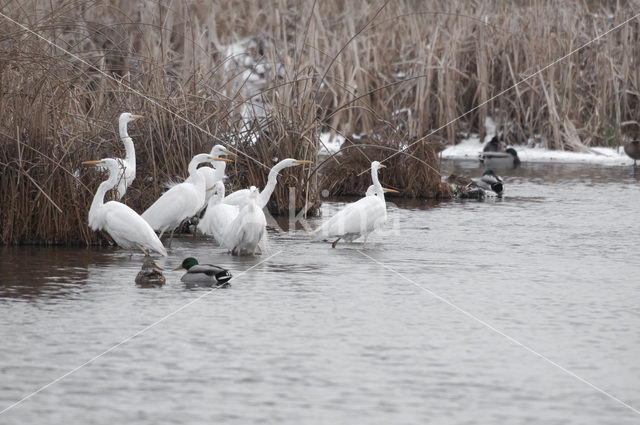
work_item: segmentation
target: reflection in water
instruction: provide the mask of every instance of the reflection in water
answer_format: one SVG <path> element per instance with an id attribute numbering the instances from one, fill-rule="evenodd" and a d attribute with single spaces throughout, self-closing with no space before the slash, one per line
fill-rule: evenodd
<path id="1" fill-rule="evenodd" d="M 0 410 L 153 323 L 165 320 L 1 416 L 1 423 L 236 423 L 293 422 L 300 423 L 519 423 L 628 424 L 638 421 L 634 413 L 444 304 L 396 274 L 360 254 L 361 242 L 347 243 L 333 250 L 328 243 L 314 242 L 298 227 L 289 231 L 269 231 L 269 245 L 261 257 L 231 257 L 207 238 L 176 238 L 167 258 L 154 257 L 167 280 L 164 286 L 150 290 L 134 285 L 144 257 L 116 249 L 90 248 L 3 248 L 0 252 L 0 309 L 4 314 L 0 326 Z M 506 185 L 503 200 L 430 202 L 390 198 L 388 227 L 368 239 L 367 255 L 479 317 L 631 405 L 640 406 L 640 367 L 638 258 L 640 183 L 629 168 L 557 164 L 523 164 L 520 168 L 502 172 Z M 188 288 L 179 280 L 184 272 L 171 270 L 189 256 L 229 269 L 234 276 L 228 289 Z M 476 161 L 443 162 L 444 169 L 476 177 L 483 173 Z M 324 217 L 330 217 L 349 198 L 323 204 Z M 323 218 L 312 218 L 309 226 L 316 227 Z"/>

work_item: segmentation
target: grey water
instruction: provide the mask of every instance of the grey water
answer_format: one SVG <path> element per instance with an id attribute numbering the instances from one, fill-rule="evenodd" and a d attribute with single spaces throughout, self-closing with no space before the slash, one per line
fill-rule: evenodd
<path id="1" fill-rule="evenodd" d="M 140 288 L 133 283 L 143 258 L 116 248 L 4 248 L 0 250 L 0 410 L 1 424 L 198 424 L 203 423 L 388 424 L 628 424 L 640 422 L 640 186 L 640 178 L 628 167 L 558 164 L 525 164 L 519 169 L 501 171 L 507 185 L 503 200 L 431 202 L 388 198 L 389 221 L 386 230 L 370 238 L 364 250 L 361 243 L 339 243 L 335 250 L 328 243 L 311 242 L 302 228 L 269 232 L 269 249 L 257 258 L 232 258 L 209 239 L 176 239 L 168 257 L 158 259 L 168 282 L 161 288 Z M 228 289 L 188 288 L 180 282 L 181 272 L 173 270 L 187 255 L 231 269 L 234 276 Z M 482 171 L 475 162 L 445 162 L 442 168 L 478 177 Z M 323 215 L 332 215 L 346 200 L 324 202 Z M 312 228 L 323 219 L 313 218 Z"/>

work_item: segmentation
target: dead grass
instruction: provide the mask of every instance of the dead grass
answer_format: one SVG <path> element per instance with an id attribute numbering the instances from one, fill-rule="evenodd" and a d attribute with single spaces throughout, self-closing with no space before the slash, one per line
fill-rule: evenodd
<path id="1" fill-rule="evenodd" d="M 317 159 L 319 131 L 329 129 L 348 135 L 365 133 L 376 147 L 349 147 L 316 172 L 309 168 L 285 171 L 269 208 L 280 214 L 289 208 L 289 185 L 295 186 L 296 210 L 309 201 L 317 206 L 318 192 L 327 187 L 333 194 L 358 193 L 370 184 L 365 170 L 370 159 L 386 158 L 389 147 L 396 149 L 431 132 L 629 17 L 638 9 L 638 2 L 589 2 L 457 0 L 371 2 L 330 0 L 320 2 L 280 0 L 260 9 L 253 0 L 164 2 L 160 1 L 129 1 L 27 0 L 5 4 L 0 11 L 75 54 L 75 59 L 0 16 L 0 105 L 4 118 L 0 123 L 0 244 L 29 243 L 94 243 L 97 236 L 86 227 L 87 211 L 101 175 L 80 166 L 82 160 L 125 155 L 115 125 L 119 112 L 130 111 L 147 117 L 131 126 L 139 163 L 137 177 L 123 201 L 140 213 L 162 192 L 161 181 L 185 176 L 189 158 L 220 142 L 245 153 L 227 172 L 236 188 L 263 184 L 275 158 Z M 580 150 L 593 145 L 617 145 L 622 135 L 637 133 L 640 86 L 640 23 L 636 20 L 443 129 L 438 135 L 454 144 L 460 132 L 483 131 L 484 117 L 493 115 L 511 143 L 535 138 L 551 148 Z M 383 183 L 401 190 L 404 196 L 450 197 L 431 168 L 405 155 L 392 158 L 382 176 Z M 437 169 L 437 160 L 428 142 L 409 152 Z M 232 51 L 227 47 L 241 40 L 245 51 Z M 247 70 L 265 77 L 257 84 Z M 257 119 L 246 118 L 249 110 L 257 111 Z"/>

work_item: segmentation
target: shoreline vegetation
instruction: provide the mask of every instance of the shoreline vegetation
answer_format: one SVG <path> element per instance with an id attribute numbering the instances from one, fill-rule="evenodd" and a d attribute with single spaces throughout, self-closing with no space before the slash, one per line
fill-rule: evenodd
<path id="1" fill-rule="evenodd" d="M 2 5 L 0 12 L 50 41 L 53 45 L 0 16 L 0 107 L 4 118 L 0 123 L 0 244 L 96 244 L 100 237 L 87 227 L 87 215 L 95 190 L 104 175 L 81 166 L 82 161 L 125 156 L 117 129 L 117 116 L 124 111 L 145 116 L 128 127 L 136 148 L 137 177 L 122 201 L 140 213 L 162 194 L 164 181 L 185 179 L 190 158 L 220 142 L 240 155 L 227 168 L 231 190 L 264 185 L 271 165 L 287 157 L 314 161 L 312 168 L 284 170 L 268 207 L 273 214 L 288 214 L 290 187 L 296 188 L 294 203 L 296 212 L 311 204 L 308 215 L 319 213 L 320 193 L 335 195 L 363 193 L 371 180 L 365 171 L 373 159 L 381 160 L 444 125 L 442 130 L 388 161 L 381 177 L 384 186 L 400 190 L 403 197 L 450 198 L 450 189 L 440 181 L 438 155 L 444 142 L 455 144 L 465 134 L 478 133 L 483 140 L 485 118 L 493 116 L 507 144 L 536 143 L 550 149 L 582 151 L 591 146 L 617 146 L 623 138 L 637 136 L 640 87 L 640 21 L 634 20 L 458 120 L 456 118 L 632 16 L 632 2 L 622 1 L 431 1 L 276 1 L 261 9 L 252 0 L 164 2 L 29 0 Z M 320 158 L 321 133 L 344 136 L 346 141 L 336 156 Z"/>

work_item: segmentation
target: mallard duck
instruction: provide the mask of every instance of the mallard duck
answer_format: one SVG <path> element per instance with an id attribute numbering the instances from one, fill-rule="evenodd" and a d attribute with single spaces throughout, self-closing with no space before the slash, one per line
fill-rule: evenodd
<path id="1" fill-rule="evenodd" d="M 181 281 L 185 283 L 194 284 L 225 285 L 232 277 L 231 273 L 227 270 L 217 266 L 209 264 L 199 264 L 196 259 L 192 257 L 188 257 L 183 261 L 181 265 L 173 270 L 179 270 L 183 269 L 188 270 L 186 274 L 182 276 Z"/>
<path id="2" fill-rule="evenodd" d="M 483 149 L 483 152 L 502 152 L 503 150 L 503 146 L 502 142 L 497 136 L 493 136 L 493 138 L 487 143 L 485 145 Z"/>
<path id="3" fill-rule="evenodd" d="M 509 148 L 504 152 L 484 152 L 480 153 L 479 158 L 480 162 L 484 164 L 488 167 L 495 168 L 514 168 L 519 166 L 521 162 L 515 149 L 513 148 Z"/>
<path id="4" fill-rule="evenodd" d="M 454 193 L 454 197 L 458 199 L 475 199 L 482 200 L 485 196 L 485 191 L 480 187 L 471 179 L 467 177 L 453 174 L 446 178 L 446 182 L 450 184 L 450 185 Z"/>
<path id="5" fill-rule="evenodd" d="M 482 188 L 486 190 L 490 190 L 496 193 L 498 197 L 501 197 L 504 189 L 503 179 L 495 174 L 491 169 L 487 169 L 483 174 L 480 180 L 477 181 L 477 184 Z"/>
<path id="6" fill-rule="evenodd" d="M 138 274 L 135 279 L 136 284 L 145 287 L 157 287 L 161 286 L 165 284 L 165 278 L 162 273 L 162 269 L 149 257 L 146 257 L 143 263 L 141 271 Z"/>
<path id="7" fill-rule="evenodd" d="M 628 156 L 634 160 L 634 167 L 638 166 L 637 165 L 636 161 L 640 159 L 640 140 L 633 140 L 625 142 L 624 147 L 624 151 Z"/>

